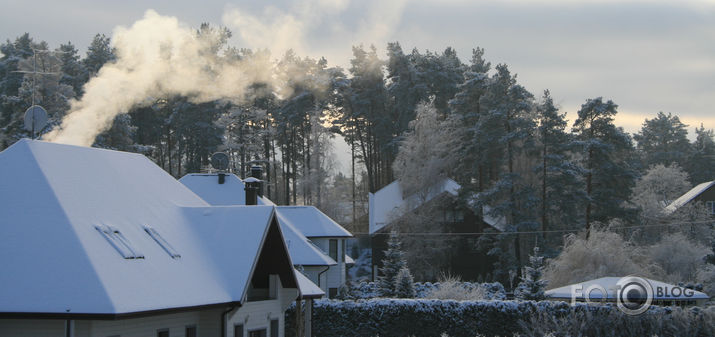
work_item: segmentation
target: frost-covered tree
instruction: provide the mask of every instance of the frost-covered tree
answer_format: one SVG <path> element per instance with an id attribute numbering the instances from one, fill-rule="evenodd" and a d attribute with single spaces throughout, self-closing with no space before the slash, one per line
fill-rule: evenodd
<path id="1" fill-rule="evenodd" d="M 678 115 L 666 114 L 660 111 L 656 117 L 650 120 L 646 119 L 639 133 L 634 134 L 633 138 L 637 143 L 637 148 L 643 157 L 645 166 L 649 166 L 657 164 L 668 165 L 672 163 L 683 165 L 690 151 L 690 144 L 687 138 L 687 126 L 680 121 Z"/>
<path id="2" fill-rule="evenodd" d="M 700 243 L 690 239 L 681 233 L 677 232 L 673 233 L 664 233 L 659 242 L 647 248 L 650 258 L 662 269 L 667 281 L 674 282 L 690 282 L 696 280 L 698 270 L 706 269 L 706 264 L 705 260 L 708 255 L 714 253 L 711 249 Z"/>
<path id="3" fill-rule="evenodd" d="M 394 295 L 398 298 L 414 298 L 416 295 L 413 278 L 408 268 L 404 266 L 398 273 L 396 277 L 395 284 L 395 290 Z"/>
<path id="4" fill-rule="evenodd" d="M 547 281 L 543 279 L 544 265 L 544 257 L 540 254 L 538 246 L 534 247 L 533 254 L 529 256 L 529 264 L 524 267 L 524 272 L 522 273 L 521 280 L 515 290 L 515 296 L 520 299 L 525 300 L 533 300 L 537 301 L 545 299 L 544 291 L 548 283 Z"/>
<path id="5" fill-rule="evenodd" d="M 662 164 L 658 164 L 649 168 L 643 176 L 638 179 L 633 189 L 633 193 L 631 200 L 635 205 L 639 207 L 644 216 L 653 218 L 660 216 L 664 207 L 677 198 L 686 192 L 691 188 L 688 175 L 677 164 L 673 163 L 668 166 Z"/>
<path id="6" fill-rule="evenodd" d="M 400 145 L 398 154 L 393 164 L 393 169 L 405 195 L 417 194 L 424 203 L 436 183 L 447 177 L 450 170 L 456 160 L 455 154 L 451 149 L 451 135 L 456 128 L 452 120 L 440 120 L 432 103 L 422 103 L 417 106 L 417 116 L 410 124 L 410 128 Z"/>
<path id="7" fill-rule="evenodd" d="M 390 237 L 387 243 L 388 247 L 384 254 L 384 259 L 382 260 L 383 266 L 379 271 L 380 271 L 378 278 L 377 284 L 382 296 L 390 297 L 395 295 L 395 288 L 397 277 L 401 269 L 406 268 L 406 263 L 404 258 L 404 254 L 401 249 L 401 244 L 397 232 L 394 231 L 390 233 Z"/>
<path id="8" fill-rule="evenodd" d="M 86 56 L 82 61 L 83 65 L 87 70 L 89 78 L 95 76 L 105 63 L 111 62 L 116 59 L 115 50 L 111 45 L 111 38 L 106 36 L 103 34 L 96 34 L 89 46 Z"/>
<path id="9" fill-rule="evenodd" d="M 631 138 L 622 128 L 617 128 L 613 122 L 618 106 L 611 100 L 605 101 L 600 97 L 593 99 L 589 99 L 582 105 L 575 122 L 573 128 L 579 147 L 580 163 L 584 170 L 585 191 L 587 198 L 584 211 L 587 234 L 593 221 L 605 222 L 613 218 L 630 216 L 629 210 L 625 207 L 638 174 L 634 169 L 631 161 L 634 153 Z"/>

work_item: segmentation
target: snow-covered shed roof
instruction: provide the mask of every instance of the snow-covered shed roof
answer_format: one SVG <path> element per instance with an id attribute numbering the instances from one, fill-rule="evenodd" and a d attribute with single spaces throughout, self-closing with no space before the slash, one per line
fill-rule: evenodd
<path id="1" fill-rule="evenodd" d="M 272 206 L 246 206 L 212 207 L 144 156 L 130 153 L 26 140 L 20 140 L 0 154 L 0 264 L 3 270 L 0 274 L 0 315 L 9 313 L 79 315 L 120 315 L 150 311 L 242 302 L 249 282 L 269 233 L 280 233 Z M 290 266 L 290 257 L 285 257 L 290 276 L 280 278 L 289 285 L 297 282 Z M 283 239 L 272 234 L 272 248 L 284 246 Z"/>
<path id="2" fill-rule="evenodd" d="M 699 184 L 665 207 L 665 213 L 671 213 L 675 211 L 679 208 L 690 202 L 701 194 L 709 189 L 715 185 L 715 181 L 710 181 Z"/>
<path id="3" fill-rule="evenodd" d="M 296 229 L 306 237 L 353 237 L 350 233 L 314 206 L 277 206 L 277 211 L 281 225 L 288 221 Z M 227 174 L 225 184 L 217 184 L 217 174 L 189 174 L 179 180 L 207 202 L 213 205 L 245 205 L 244 185 L 240 178 L 232 174 Z M 264 197 L 259 202 L 274 204 L 268 198 Z"/>
<path id="4" fill-rule="evenodd" d="M 571 300 L 573 288 L 580 289 L 580 294 L 584 294 L 592 287 L 602 287 L 607 290 L 607 295 L 606 299 L 610 301 L 616 301 L 616 293 L 619 288 L 619 282 L 624 277 L 604 277 L 601 278 L 552 289 L 545 291 L 545 296 L 552 299 Z M 675 296 L 671 290 L 675 288 L 684 289 L 678 286 L 646 278 L 641 278 L 648 282 L 654 291 L 653 296 L 653 300 L 701 300 L 710 298 L 705 293 L 693 290 L 688 290 L 688 294 L 692 294 L 692 296 L 686 296 L 682 291 L 678 291 L 679 296 Z M 588 297 L 592 300 L 604 298 L 602 292 L 598 290 L 593 290 Z M 584 299 L 584 295 L 575 297 L 577 299 Z M 659 288 L 665 291 L 655 291 Z"/>
<path id="5" fill-rule="evenodd" d="M 403 190 L 398 180 L 396 180 L 374 193 L 369 193 L 369 233 L 373 234 L 383 228 L 387 225 L 407 212 L 412 210 L 442 194 L 447 193 L 453 196 L 457 196 L 461 187 L 457 182 L 449 178 L 444 178 L 431 187 L 426 195 L 419 195 L 416 193 L 405 197 Z M 489 211 L 485 210 L 484 222 L 497 229 L 503 231 L 506 226 L 505 219 L 495 217 L 488 215 Z"/>

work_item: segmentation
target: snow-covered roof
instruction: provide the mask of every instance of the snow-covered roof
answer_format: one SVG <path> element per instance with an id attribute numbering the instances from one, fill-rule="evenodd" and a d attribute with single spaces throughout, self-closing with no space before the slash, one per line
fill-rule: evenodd
<path id="1" fill-rule="evenodd" d="M 280 220 L 289 222 L 308 238 L 317 237 L 352 237 L 352 234 L 346 230 L 314 206 L 277 206 L 276 210 L 279 215 Z"/>
<path id="2" fill-rule="evenodd" d="M 404 192 L 398 180 L 394 181 L 376 192 L 369 194 L 369 232 L 372 234 L 378 231 L 407 212 L 412 210 L 444 193 L 449 193 L 450 195 L 457 196 L 461 187 L 457 182 L 449 178 L 444 178 L 431 187 L 425 195 L 414 194 L 404 197 Z M 506 226 L 506 222 L 504 218 L 498 218 L 488 215 L 489 212 L 485 209 L 483 221 L 489 225 L 499 230 L 503 231 Z"/>
<path id="3" fill-rule="evenodd" d="M 355 263 L 354 259 L 348 255 L 345 255 L 345 263 L 348 265 L 354 265 Z"/>
<path id="4" fill-rule="evenodd" d="M 715 181 L 710 181 L 699 184 L 665 207 L 665 213 L 671 213 L 675 211 L 679 208 L 688 203 L 707 190 L 713 186 L 715 186 Z"/>
<path id="5" fill-rule="evenodd" d="M 607 292 L 607 300 L 616 301 L 616 292 L 619 288 L 619 282 L 623 277 L 605 277 L 601 278 L 565 286 L 545 291 L 546 298 L 555 299 L 564 299 L 571 300 L 573 289 L 580 289 L 579 293 L 584 294 L 592 287 L 603 287 Z M 692 296 L 687 296 L 682 292 L 683 288 L 678 286 L 646 278 L 641 278 L 647 280 L 654 291 L 653 294 L 653 299 L 658 300 L 690 300 L 709 299 L 708 295 L 702 292 L 688 289 L 687 294 L 692 294 Z M 602 292 L 598 290 L 593 290 L 588 297 L 592 300 L 604 298 Z M 680 296 L 675 296 L 671 290 L 675 288 L 680 288 L 677 292 Z M 576 299 L 584 299 L 584 296 L 577 296 Z M 661 289 L 664 291 L 658 292 L 656 289 Z"/>
<path id="6" fill-rule="evenodd" d="M 83 314 L 118 314 L 236 302 L 242 302 L 261 246 L 274 219 L 274 206 L 242 206 L 212 207 L 144 156 L 136 154 L 27 140 L 20 140 L 0 154 L 0 266 L 0 312 Z"/>
<path id="7" fill-rule="evenodd" d="M 277 211 L 279 220 L 282 226 L 286 223 L 290 224 L 306 237 L 353 237 L 350 233 L 314 206 L 278 206 Z M 179 180 L 208 203 L 214 205 L 245 205 L 245 198 L 244 183 L 236 176 L 232 174 L 226 174 L 225 184 L 218 184 L 217 174 L 189 174 Z M 267 197 L 259 198 L 259 204 L 274 204 Z M 294 262 L 298 264 L 299 257 L 294 257 Z"/>
<path id="8" fill-rule="evenodd" d="M 300 293 L 301 298 L 319 298 L 325 295 L 325 292 L 311 281 L 304 275 L 300 272 L 294 269 L 294 273 L 296 276 Z"/>
<path id="9" fill-rule="evenodd" d="M 245 205 L 245 186 L 242 180 L 234 174 L 230 173 L 224 174 L 224 184 L 218 184 L 218 173 L 200 174 L 190 173 L 178 180 L 209 204 L 222 206 L 235 205 Z M 273 205 L 275 204 L 265 197 L 258 197 L 257 201 L 259 205 Z"/>
<path id="10" fill-rule="evenodd" d="M 281 214 L 277 212 L 277 217 L 280 225 L 292 260 L 295 265 L 314 266 L 329 266 L 336 265 L 338 264 L 323 251 L 308 240 L 299 230 L 295 228 L 291 222 L 286 220 Z"/>
<path id="11" fill-rule="evenodd" d="M 426 195 L 422 196 L 415 194 L 405 197 L 403 190 L 398 180 L 396 180 L 374 193 L 369 193 L 369 233 L 373 234 L 400 216 L 418 207 L 422 204 L 445 192 L 450 194 L 456 196 L 461 186 L 453 180 L 449 178 L 445 178 L 436 183 L 429 191 Z"/>

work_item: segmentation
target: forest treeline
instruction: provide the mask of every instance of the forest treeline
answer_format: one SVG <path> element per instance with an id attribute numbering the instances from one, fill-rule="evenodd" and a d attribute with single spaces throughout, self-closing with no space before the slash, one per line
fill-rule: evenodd
<path id="1" fill-rule="evenodd" d="M 460 197 L 475 212 L 506 219 L 509 231 L 543 231 L 541 240 L 549 240 L 547 232 L 561 229 L 586 228 L 615 219 L 638 224 L 645 206 L 634 203 L 633 193 L 639 179 L 659 164 L 685 174 L 687 187 L 715 178 L 715 144 L 712 131 L 696 125 L 694 141 L 687 139 L 688 127 L 673 113 L 654 112 L 653 118 L 644 121 L 641 131 L 632 135 L 614 124 L 619 105 L 594 93 L 568 121 L 547 90 L 534 94 L 524 88 L 506 64 L 491 65 L 482 48 L 475 48 L 464 63 L 450 47 L 441 52 L 413 50 L 406 52 L 398 42 L 388 43 L 385 55 L 379 55 L 375 47 L 353 46 L 349 69 L 328 66 L 328 60 L 301 56 L 289 51 L 273 60 L 269 51 L 236 48 L 227 44 L 232 32 L 204 24 L 196 32 L 196 38 L 210 40 L 206 50 L 222 63 L 251 58 L 269 63 L 275 78 L 283 79 L 281 91 L 269 83 L 254 83 L 241 100 L 225 99 L 198 103 L 190 96 L 146 97 L 144 103 L 115 118 L 113 125 L 97 137 L 94 146 L 144 153 L 175 177 L 208 169 L 209 156 L 218 150 L 229 153 L 232 171 L 243 177 L 253 163 L 265 166 L 266 195 L 279 204 L 314 204 L 331 215 L 339 200 L 352 205 L 352 219 L 368 194 L 399 178 L 408 192 L 425 192 L 437 178 L 451 177 L 463 186 Z M 116 57 L 108 36 L 95 35 L 84 57 L 70 41 L 55 49 L 25 34 L 0 45 L 0 148 L 5 148 L 29 133 L 23 129 L 23 113 L 33 103 L 42 105 L 50 114 L 50 123 L 43 133 L 58 125 L 70 108 L 71 100 L 82 99 L 83 85 L 96 76 L 104 64 L 113 62 Z M 350 176 L 336 173 L 331 143 L 335 136 L 343 137 L 352 150 Z M 518 233 L 508 244 L 516 247 L 516 254 L 503 254 L 504 264 L 520 266 L 529 249 Z M 661 204 L 676 197 L 673 192 L 656 196 Z M 493 253 L 507 243 L 492 242 Z"/>

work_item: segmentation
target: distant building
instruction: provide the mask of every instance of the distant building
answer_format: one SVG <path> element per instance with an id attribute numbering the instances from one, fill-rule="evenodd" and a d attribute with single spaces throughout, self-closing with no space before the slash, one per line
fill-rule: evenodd
<path id="1" fill-rule="evenodd" d="M 577 302 L 586 302 L 587 298 L 590 302 L 617 302 L 618 290 L 623 286 L 618 282 L 624 278 L 620 277 L 604 277 L 597 279 L 573 284 L 545 291 L 545 295 L 547 299 L 569 302 L 573 299 Z M 685 306 L 702 305 L 709 300 L 709 296 L 702 292 L 658 281 L 645 278 L 640 278 L 647 281 L 652 289 L 653 293 L 652 302 L 653 305 L 669 306 L 675 305 L 680 306 Z M 606 289 L 605 295 L 601 289 Z"/>
<path id="2" fill-rule="evenodd" d="M 672 213 L 681 207 L 692 203 L 700 202 L 705 205 L 711 216 L 715 216 L 715 181 L 711 181 L 709 182 L 701 183 L 668 205 L 664 210 L 668 213 Z"/>
<path id="3" fill-rule="evenodd" d="M 400 222 L 409 221 L 409 216 L 419 211 L 425 211 L 430 213 L 430 218 L 441 225 L 449 233 L 471 233 L 463 236 L 457 236 L 456 244 L 450 248 L 451 252 L 448 265 L 443 266 L 443 272 L 459 276 L 464 280 L 474 280 L 491 272 L 493 261 L 483 253 L 476 251 L 478 236 L 472 233 L 480 233 L 490 228 L 496 231 L 503 231 L 506 223 L 503 219 L 497 219 L 487 216 L 480 218 L 470 209 L 459 202 L 457 196 L 461 186 L 452 179 L 446 178 L 435 183 L 426 193 L 405 195 L 399 181 L 395 181 L 374 193 L 369 193 L 369 229 L 371 237 L 373 273 L 373 279 L 377 277 L 384 258 L 384 252 L 387 248 L 387 240 L 391 231 L 395 230 Z"/>
<path id="4" fill-rule="evenodd" d="M 211 206 L 144 156 L 130 153 L 49 143 L 23 139 L 0 153 L 0 314 L 0 336 L 160 336 L 204 336 L 209 337 L 284 336 L 285 311 L 295 300 L 321 297 L 324 293 L 293 267 L 275 206 Z M 309 336 L 310 322 L 308 318 L 306 326 Z M 286 238 L 296 236 L 287 232 Z"/>
<path id="5" fill-rule="evenodd" d="M 294 265 L 305 273 L 308 278 L 322 289 L 331 298 L 337 294 L 339 288 L 346 283 L 346 266 L 349 261 L 346 251 L 346 240 L 353 235 L 314 206 L 276 206 L 277 219 L 286 236 L 288 247 Z M 179 181 L 211 205 L 217 206 L 232 205 L 246 205 L 245 182 L 233 174 L 223 174 L 223 182 L 219 181 L 219 173 L 211 174 L 189 174 L 183 177 Z M 265 196 L 259 195 L 256 202 L 260 205 L 275 205 Z"/>

